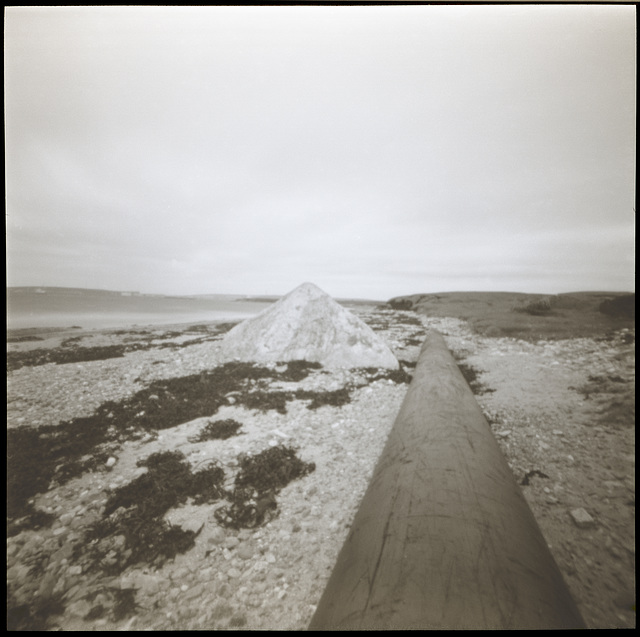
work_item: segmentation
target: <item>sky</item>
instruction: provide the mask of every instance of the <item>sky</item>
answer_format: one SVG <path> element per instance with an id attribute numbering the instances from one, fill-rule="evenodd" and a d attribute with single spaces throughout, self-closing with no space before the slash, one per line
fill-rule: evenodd
<path id="1" fill-rule="evenodd" d="M 5 170 L 8 285 L 81 287 L 163 294 L 284 294 L 306 280 L 339 298 L 385 299 L 406 294 L 454 291 L 502 291 L 544 293 L 635 290 L 636 21 L 634 5 L 558 5 L 99 7 L 5 7 Z"/>

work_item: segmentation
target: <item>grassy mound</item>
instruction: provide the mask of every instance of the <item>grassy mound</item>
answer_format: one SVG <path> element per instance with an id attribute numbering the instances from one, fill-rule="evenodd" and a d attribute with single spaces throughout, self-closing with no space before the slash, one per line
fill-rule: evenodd
<path id="1" fill-rule="evenodd" d="M 427 317 L 451 317 L 466 321 L 477 334 L 493 337 L 513 337 L 535 342 L 541 339 L 561 339 L 598 336 L 611 329 L 634 328 L 634 295 L 621 293 L 591 292 L 564 293 L 555 295 L 539 295 L 505 292 L 449 292 L 434 294 L 418 294 L 392 299 L 388 302 L 387 308 L 409 309 Z M 524 311 L 513 311 L 518 307 Z"/>
<path id="2" fill-rule="evenodd" d="M 607 299 L 599 305 L 599 311 L 604 314 L 614 317 L 619 317 L 631 319 L 635 319 L 635 294 L 616 297 L 612 299 Z"/>

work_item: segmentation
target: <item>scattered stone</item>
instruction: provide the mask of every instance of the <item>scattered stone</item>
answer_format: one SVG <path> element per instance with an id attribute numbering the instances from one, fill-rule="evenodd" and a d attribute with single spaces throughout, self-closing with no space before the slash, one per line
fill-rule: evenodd
<path id="1" fill-rule="evenodd" d="M 148 433 L 131 444 L 141 457 L 152 449 L 143 445 L 153 441 L 153 451 L 182 448 L 196 472 L 204 461 L 218 459 L 226 472 L 221 499 L 211 507 L 201 507 L 206 525 L 194 550 L 163 565 L 131 563 L 127 570 L 158 578 L 159 593 L 146 596 L 140 588 L 135 630 L 220 629 L 232 628 L 271 629 L 281 621 L 283 629 L 304 629 L 316 607 L 306 602 L 320 598 L 325 570 L 330 570 L 326 532 L 332 518 L 339 529 L 347 518 L 341 497 L 359 487 L 349 469 L 363 466 L 364 455 L 355 441 L 377 438 L 383 425 L 371 417 L 363 426 L 358 411 L 365 403 L 390 405 L 387 382 L 382 381 L 355 390 L 345 414 L 325 409 L 307 415 L 299 397 L 289 400 L 290 417 L 283 419 L 248 414 L 246 435 L 224 444 L 189 446 L 184 437 L 201 426 L 190 415 L 179 420 L 190 425 L 168 429 L 163 443 Z M 633 624 L 635 597 L 629 565 L 634 562 L 635 544 L 628 520 L 633 521 L 635 498 L 633 445 L 623 447 L 629 454 L 619 453 L 617 434 L 609 425 L 593 429 L 571 405 L 555 411 L 554 396 L 540 403 L 540 415 L 499 408 L 504 396 L 497 395 L 497 405 L 489 400 L 495 433 L 517 477 L 543 461 L 555 484 L 538 473 L 531 474 L 532 506 L 551 525 L 554 554 L 564 574 L 570 576 L 589 627 L 629 627 Z M 38 589 L 48 575 L 54 586 L 51 602 L 61 593 L 66 609 L 63 616 L 52 620 L 50 629 L 77 629 L 83 617 L 87 629 L 112 629 L 115 576 L 94 581 L 84 552 L 88 547 L 83 531 L 100 517 L 107 502 L 106 482 L 112 482 L 114 490 L 149 472 L 147 467 L 130 467 L 127 441 L 118 451 L 114 445 L 105 453 L 85 453 L 93 463 L 91 470 L 68 486 L 54 480 L 48 491 L 31 498 L 31 505 L 55 518 L 47 525 L 29 527 L 7 541 L 8 575 L 28 579 L 24 584 L 11 580 L 10 587 L 19 594 L 18 602 L 38 599 Z M 228 531 L 216 523 L 214 513 L 233 489 L 239 454 L 253 454 L 267 447 L 269 438 L 285 442 L 292 437 L 308 457 L 318 462 L 318 473 L 282 492 L 280 517 L 263 526 L 231 531 L 240 542 L 231 550 L 224 548 Z M 135 373 L 122 372 L 118 390 L 101 393 L 107 374 L 86 381 L 83 375 L 75 384 L 89 386 L 105 399 L 117 401 L 136 375 L 137 391 L 151 381 L 168 379 L 169 365 L 161 369 L 146 358 L 128 365 Z M 563 540 L 558 534 L 569 522 L 568 512 L 580 502 L 598 503 L 596 526 L 602 533 L 586 531 Z M 365 373 L 318 371 L 299 385 L 305 390 L 325 391 L 363 382 Z M 218 363 L 216 349 L 181 360 L 186 373 L 197 374 L 188 385 L 209 396 L 206 371 Z M 565 351 L 572 341 L 549 344 L 550 354 L 577 377 L 585 369 L 594 374 L 615 373 L 588 351 L 574 367 L 567 366 Z M 177 404 L 192 405 L 172 386 L 159 384 L 131 416 L 146 410 L 145 419 L 178 397 Z M 458 347 L 479 355 L 477 339 L 461 337 L 451 319 L 427 319 Z M 262 368 L 254 366 L 255 380 L 247 384 L 246 391 L 271 391 L 292 380 L 258 375 Z M 536 352 L 526 341 L 504 338 L 495 340 L 506 354 Z M 225 388 L 222 417 L 236 417 L 240 410 L 228 406 L 233 402 L 243 404 L 244 387 L 232 396 Z M 52 397 L 57 390 L 69 410 L 61 418 L 76 417 L 71 404 L 81 406 L 79 398 L 58 385 L 51 384 Z M 125 549 L 118 534 L 98 541 L 117 562 Z M 165 520 L 180 528 L 190 515 L 183 505 Z M 575 340 L 577 353 L 594 346 L 590 339 Z M 105 471 L 110 453 L 119 453 L 113 472 Z M 210 609 L 223 603 L 227 609 L 214 618 Z M 198 415 L 205 424 L 219 406 Z M 339 450 L 324 444 L 328 438 L 341 441 Z M 540 440 L 553 444 L 550 452 L 541 453 Z M 64 381 L 65 365 L 51 367 Z M 290 366 L 273 364 L 273 369 L 284 375 Z M 385 333 L 386 341 L 401 343 L 407 337 L 389 338 L 390 330 Z M 94 406 L 90 398 L 81 404 L 88 414 Z M 110 422 L 117 422 L 118 410 L 105 414 Z M 126 617 L 114 629 L 131 628 Z M 315 564 L 320 571 L 316 579 L 309 583 Z M 91 373 L 101 374 L 97 364 L 90 363 Z M 615 367 L 616 373 L 627 378 L 629 372 Z M 591 411 L 596 395 L 584 407 Z M 584 563 L 581 555 L 598 557 Z M 124 508 L 110 519 L 115 520 L 126 512 Z M 88 574 L 78 577 L 79 564 Z M 12 569 L 15 564 L 34 572 Z M 24 382 L 17 373 L 11 382 Z M 39 422 L 29 414 L 30 425 Z M 110 436 L 120 434 L 114 426 Z"/>
<path id="2" fill-rule="evenodd" d="M 111 468 L 115 465 L 117 461 L 115 457 L 111 456 L 112 457 L 109 457 L 105 464 L 107 468 Z"/>
<path id="3" fill-rule="evenodd" d="M 243 544 L 239 546 L 236 552 L 237 556 L 243 560 L 247 560 L 252 558 L 255 552 L 251 544 L 247 543 L 243 543 Z"/>
<path id="4" fill-rule="evenodd" d="M 180 525 L 183 530 L 184 531 L 193 533 L 197 536 L 203 528 L 205 524 L 199 520 L 195 519 L 191 519 L 184 522 Z"/>
<path id="5" fill-rule="evenodd" d="M 73 616 L 83 618 L 89 614 L 92 609 L 92 605 L 86 600 L 81 599 L 74 602 L 70 604 L 66 607 L 65 612 Z"/>
<path id="6" fill-rule="evenodd" d="M 187 601 L 195 599 L 199 597 L 203 594 L 204 590 L 204 586 L 201 584 L 196 584 L 185 592 L 183 596 L 183 600 Z"/>
<path id="7" fill-rule="evenodd" d="M 221 527 L 217 526 L 213 529 L 207 540 L 209 544 L 216 545 L 220 545 L 225 541 L 226 535 L 224 531 Z"/>
<path id="8" fill-rule="evenodd" d="M 578 528 L 584 529 L 591 528 L 595 526 L 595 521 L 591 515 L 583 508 L 577 508 L 570 512 L 571 517 Z"/>

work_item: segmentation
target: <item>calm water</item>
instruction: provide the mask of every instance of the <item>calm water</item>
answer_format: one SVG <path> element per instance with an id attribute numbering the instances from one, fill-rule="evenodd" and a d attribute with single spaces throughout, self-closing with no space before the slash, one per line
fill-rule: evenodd
<path id="1" fill-rule="evenodd" d="M 227 298 L 156 297 L 150 296 L 123 296 L 119 294 L 102 292 L 54 291 L 48 289 L 46 293 L 41 293 L 7 290 L 7 329 L 78 326 L 93 329 L 120 327 L 205 322 L 243 319 L 256 314 L 268 307 L 269 303 L 238 300 Z"/>

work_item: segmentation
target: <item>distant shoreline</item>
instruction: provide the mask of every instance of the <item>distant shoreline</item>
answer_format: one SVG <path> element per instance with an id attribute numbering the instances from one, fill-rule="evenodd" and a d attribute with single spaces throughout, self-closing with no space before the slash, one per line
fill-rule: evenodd
<path id="1" fill-rule="evenodd" d="M 149 325 L 160 325 L 231 320 L 240 320 L 256 314 L 264 309 L 264 303 L 239 300 L 235 297 L 224 296 L 215 298 L 168 297 L 87 290 L 39 288 L 45 292 L 37 292 L 35 288 L 29 290 L 9 288 L 7 292 L 7 329 L 11 331 L 29 329 L 80 327 L 84 329 L 102 329 Z"/>
<path id="2" fill-rule="evenodd" d="M 275 296 L 208 295 L 192 296 L 170 296 L 78 288 L 34 287 L 8 287 L 7 292 L 7 329 L 11 332 L 30 329 L 70 329 L 75 326 L 84 329 L 103 329 L 153 325 L 163 325 L 242 320 L 255 315 L 280 298 Z M 360 300 L 347 300 L 348 304 L 366 304 L 377 302 Z"/>

